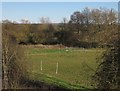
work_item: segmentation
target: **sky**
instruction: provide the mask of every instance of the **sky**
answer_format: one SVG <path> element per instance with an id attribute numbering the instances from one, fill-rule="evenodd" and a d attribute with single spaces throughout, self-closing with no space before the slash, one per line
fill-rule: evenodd
<path id="1" fill-rule="evenodd" d="M 118 2 L 120 0 L 0 0 L 3 2 Z"/>
<path id="2" fill-rule="evenodd" d="M 102 7 L 111 9 L 112 8 L 118 10 L 118 3 L 116 2 L 2 2 L 2 19 L 5 20 L 3 19 L 8 19 L 10 20 L 19 22 L 22 19 L 27 19 L 31 21 L 32 22 L 39 22 L 41 17 L 49 17 L 51 21 L 51 22 L 55 23 L 56 22 L 61 22 L 64 17 L 68 19 L 69 20 L 71 14 L 73 14 L 73 12 L 77 11 L 81 11 L 86 7 L 93 8 L 97 8 Z"/>

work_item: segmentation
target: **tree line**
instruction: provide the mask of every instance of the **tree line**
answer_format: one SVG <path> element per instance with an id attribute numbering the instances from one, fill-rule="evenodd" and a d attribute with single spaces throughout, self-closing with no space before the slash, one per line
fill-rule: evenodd
<path id="1" fill-rule="evenodd" d="M 96 71 L 94 78 L 97 84 L 96 84 L 98 89 L 115 89 L 120 88 L 120 56 L 119 58 L 120 52 L 120 40 L 118 32 L 118 26 L 119 28 L 118 22 L 118 18 L 117 13 L 118 12 L 113 9 L 107 9 L 105 8 L 93 9 L 86 8 L 82 11 L 76 11 L 70 16 L 70 20 L 67 20 L 65 17 L 61 23 L 54 24 L 49 22 L 49 19 L 42 18 L 40 24 L 30 24 L 30 22 L 26 20 L 22 20 L 22 24 L 19 24 L 15 22 L 12 22 L 8 20 L 4 20 L 2 23 L 2 49 L 2 67 L 3 75 L 2 73 L 3 88 L 18 88 L 18 86 L 20 82 L 25 74 L 26 70 L 24 66 L 24 60 L 23 50 L 21 50 L 21 46 L 17 45 L 20 44 L 62 44 L 68 46 L 73 46 L 89 48 L 90 47 L 97 47 L 101 46 L 102 47 L 109 46 L 110 48 L 103 54 L 102 59 L 98 68 Z"/>
<path id="2" fill-rule="evenodd" d="M 68 20 L 65 18 L 64 17 L 61 23 L 50 23 L 48 18 L 41 18 L 41 23 L 37 24 L 29 24 L 31 23 L 27 20 L 22 20 L 22 24 L 18 24 L 14 22 L 10 22 L 9 20 L 5 20 L 1 23 L 3 23 L 3 31 L 6 30 L 8 30 L 17 42 L 19 44 L 62 44 L 68 46 L 72 46 L 83 47 L 87 48 L 88 47 L 93 47 L 102 46 L 106 45 L 106 39 L 111 39 L 115 36 L 112 36 L 117 33 L 117 11 L 116 11 L 113 9 L 107 9 L 105 8 L 93 9 L 86 8 L 82 10 L 84 11 L 76 11 L 71 15 L 70 16 L 70 20 Z"/>

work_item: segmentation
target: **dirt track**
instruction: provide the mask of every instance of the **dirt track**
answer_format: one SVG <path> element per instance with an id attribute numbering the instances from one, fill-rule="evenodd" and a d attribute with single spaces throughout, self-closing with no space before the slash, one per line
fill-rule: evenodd
<path id="1" fill-rule="evenodd" d="M 34 48 L 32 47 L 37 48 L 53 48 L 51 49 L 58 48 L 66 48 L 66 46 L 60 44 L 56 45 L 45 45 L 40 44 L 36 45 L 22 45 L 25 47 L 32 48 L 30 47 Z"/>

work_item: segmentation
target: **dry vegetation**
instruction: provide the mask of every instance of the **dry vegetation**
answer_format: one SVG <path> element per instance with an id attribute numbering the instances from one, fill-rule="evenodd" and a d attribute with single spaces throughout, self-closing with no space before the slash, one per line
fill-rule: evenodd
<path id="1" fill-rule="evenodd" d="M 95 63 L 98 51 L 95 51 L 99 48 L 105 48 L 111 51 L 105 52 L 104 56 L 99 60 L 103 59 L 100 63 L 99 67 L 96 71 L 96 79 L 94 79 L 96 82 L 97 88 L 102 89 L 110 89 L 115 88 L 119 89 L 120 80 L 119 77 L 120 69 L 119 48 L 120 48 L 119 44 L 118 31 L 117 32 L 118 26 L 117 19 L 118 19 L 116 10 L 103 8 L 97 9 L 92 9 L 86 8 L 82 11 L 76 11 L 70 16 L 70 20 L 67 22 L 65 18 L 64 18 L 62 23 L 54 24 L 50 23 L 43 18 L 41 21 L 44 21 L 40 24 L 30 24 L 28 21 L 22 20 L 22 24 L 14 23 L 8 20 L 4 20 L 2 26 L 3 31 L 2 48 L 3 48 L 2 53 L 2 66 L 3 72 L 2 76 L 3 86 L 4 89 L 13 88 L 19 88 L 20 83 L 24 80 L 29 82 L 29 79 L 25 78 L 27 77 L 32 79 L 32 83 L 37 80 L 42 80 L 42 75 L 39 74 L 39 67 L 40 63 L 39 60 L 43 60 L 46 64 L 51 64 L 51 68 L 46 65 L 44 72 L 43 71 L 44 75 L 50 73 L 51 76 L 55 73 L 50 71 L 54 69 L 53 63 L 54 65 L 57 61 L 61 62 L 60 64 L 64 66 L 59 69 L 63 70 L 56 76 L 71 83 L 74 81 L 73 83 L 84 85 L 90 87 L 90 83 L 89 81 L 91 74 L 95 72 L 91 71 L 90 68 L 95 69 L 91 67 L 98 66 Z M 43 76 L 43 81 L 48 82 L 45 80 L 52 80 L 47 76 Z M 60 81 L 53 77 L 52 82 L 52 87 L 55 79 L 57 85 Z M 70 87 L 69 85 L 63 82 L 62 86 Z M 24 59 L 24 55 L 28 57 L 27 59 Z M 77 75 L 75 79 L 74 74 Z M 90 48 L 96 48 L 94 49 L 88 49 Z M 44 53 L 46 55 L 40 55 Z M 76 49 L 75 51 L 71 49 Z M 101 82 L 104 83 L 105 84 L 101 84 Z M 81 48 L 80 50 L 79 52 L 79 48 Z M 64 76 L 60 74 L 66 75 Z M 36 72 L 37 74 L 33 73 Z M 80 69 L 80 73 L 79 70 L 77 70 Z M 81 80 L 84 79 L 86 80 Z M 88 84 L 87 82 L 88 79 Z"/>

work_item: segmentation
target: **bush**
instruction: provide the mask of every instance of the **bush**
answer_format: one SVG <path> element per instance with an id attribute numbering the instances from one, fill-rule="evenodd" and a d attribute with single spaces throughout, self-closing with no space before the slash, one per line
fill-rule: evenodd
<path id="1" fill-rule="evenodd" d="M 97 83 L 97 88 L 100 89 L 108 89 L 106 90 L 115 89 L 120 89 L 120 39 L 118 38 L 115 42 L 114 40 L 112 47 L 108 48 L 103 55 L 100 60 L 100 64 L 97 70 L 96 71 L 94 78 L 95 79 L 95 83 Z"/>

